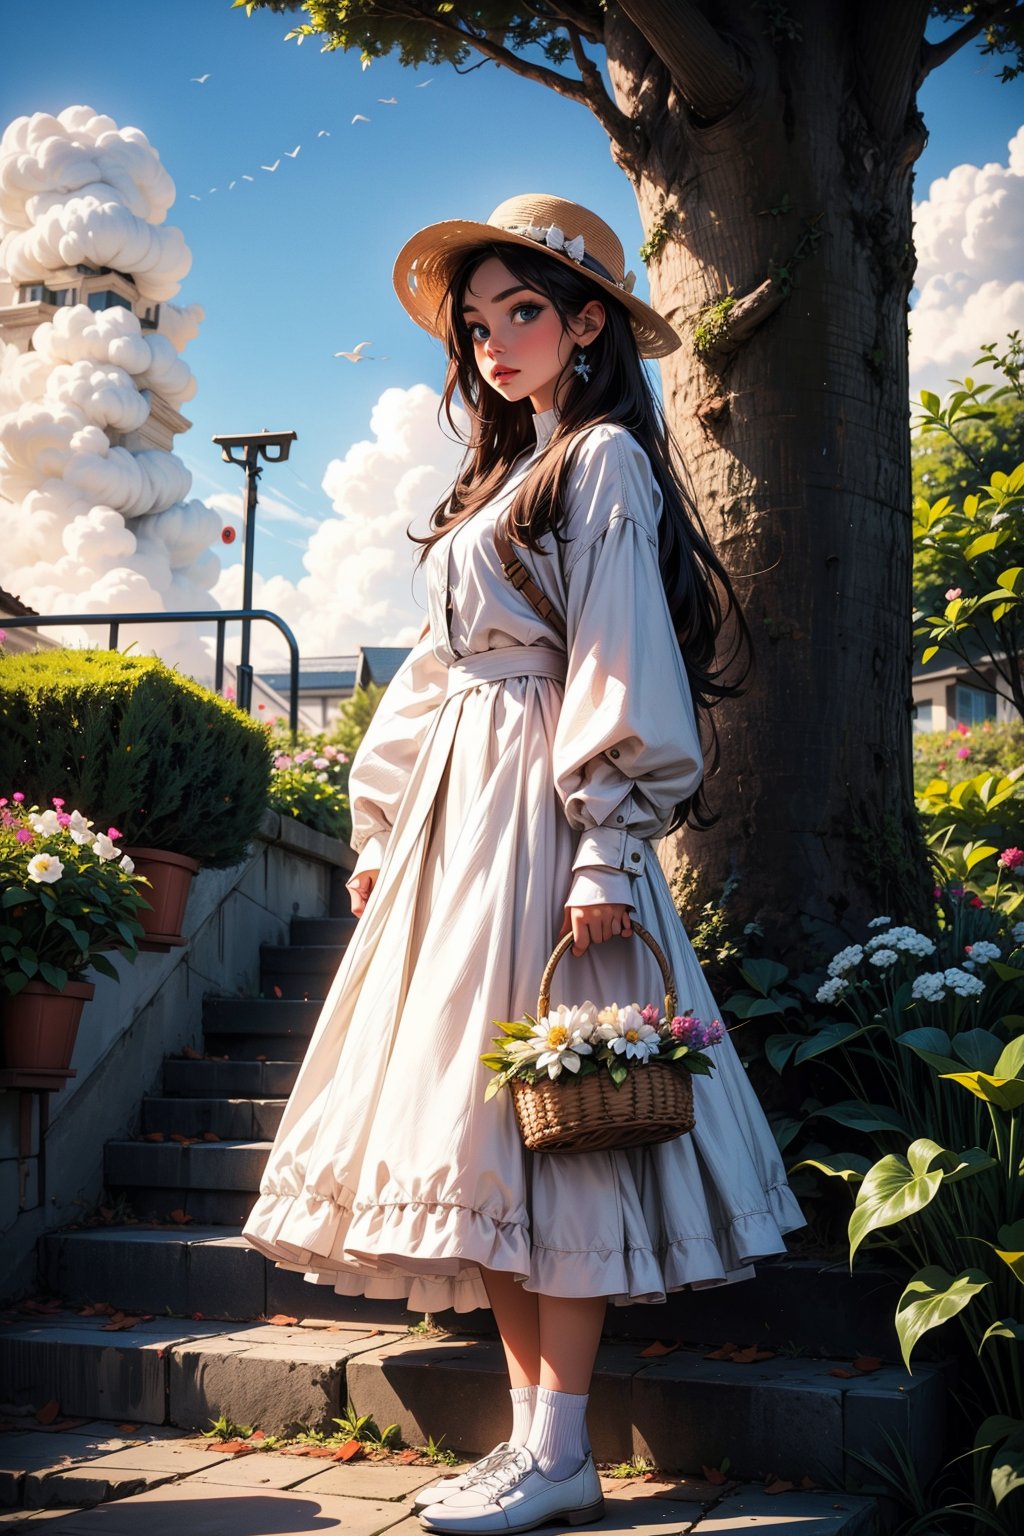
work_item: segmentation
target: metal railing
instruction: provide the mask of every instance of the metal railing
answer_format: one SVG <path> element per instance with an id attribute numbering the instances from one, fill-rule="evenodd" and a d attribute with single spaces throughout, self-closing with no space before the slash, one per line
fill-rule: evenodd
<path id="1" fill-rule="evenodd" d="M 299 650 L 295 636 L 285 621 L 271 611 L 243 608 L 230 610 L 128 613 L 99 613 L 10 616 L 0 614 L 0 628 L 7 630 L 19 628 L 38 629 L 46 627 L 70 625 L 108 625 L 110 650 L 117 649 L 120 626 L 126 624 L 165 623 L 214 623 L 217 629 L 214 690 L 221 693 L 224 676 L 225 627 L 228 622 L 260 620 L 273 624 L 284 637 L 290 651 L 289 728 L 294 738 L 298 728 L 299 669 Z M 247 663 L 236 668 L 237 693 L 236 702 L 239 708 L 251 713 L 253 669 Z"/>

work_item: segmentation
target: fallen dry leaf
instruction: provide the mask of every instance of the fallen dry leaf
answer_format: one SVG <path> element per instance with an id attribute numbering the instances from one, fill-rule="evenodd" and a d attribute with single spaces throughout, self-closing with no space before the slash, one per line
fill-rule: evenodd
<path id="1" fill-rule="evenodd" d="M 266 1438 L 266 1432 L 259 1430 L 255 1430 L 248 1438 L 252 1441 L 262 1440 Z"/>
<path id="2" fill-rule="evenodd" d="M 768 1494 L 777 1494 L 792 1490 L 796 1486 L 794 1482 L 776 1478 L 765 1486 L 764 1491 Z"/>
<path id="3" fill-rule="evenodd" d="M 740 1346 L 733 1342 L 727 1342 L 714 1351 L 712 1351 L 704 1355 L 704 1359 L 715 1359 L 719 1360 L 730 1359 Z"/>
<path id="4" fill-rule="evenodd" d="M 55 1399 L 46 1403 L 42 1408 L 38 1410 L 35 1416 L 39 1423 L 44 1424 L 50 1424 L 56 1418 L 60 1411 L 59 1401 Z"/>
<path id="5" fill-rule="evenodd" d="M 198 1060 L 203 1059 L 202 1055 L 190 1046 L 186 1046 L 183 1051 L 183 1056 L 187 1059 Z"/>
<path id="6" fill-rule="evenodd" d="M 185 1145 L 192 1144 L 197 1138 L 180 1133 L 171 1133 L 170 1138 L 174 1142 Z"/>
<path id="7" fill-rule="evenodd" d="M 731 1358 L 734 1363 L 750 1363 L 777 1357 L 774 1351 L 759 1350 L 756 1346 L 752 1346 L 734 1352 Z"/>
<path id="8" fill-rule="evenodd" d="M 133 1328 L 142 1320 L 138 1316 L 121 1314 L 114 1315 L 108 1322 L 102 1325 L 100 1331 L 122 1331 Z"/>
<path id="9" fill-rule="evenodd" d="M 138 1423 L 126 1422 L 116 1424 L 114 1428 L 127 1432 L 131 1432 L 141 1427 Z"/>
<path id="10" fill-rule="evenodd" d="M 419 1460 L 420 1453 L 414 1449 L 408 1448 L 398 1453 L 395 1458 L 396 1462 L 403 1464 L 409 1464 Z"/>
<path id="11" fill-rule="evenodd" d="M 333 1458 L 342 1461 L 346 1461 L 353 1460 L 361 1454 L 363 1449 L 361 1442 L 356 1439 L 352 1439 L 333 1453 Z"/>
<path id="12" fill-rule="evenodd" d="M 861 1356 L 853 1361 L 853 1365 L 856 1370 L 867 1373 L 879 1370 L 882 1365 L 882 1361 L 879 1357 L 865 1356 Z"/>
<path id="13" fill-rule="evenodd" d="M 800 1484 L 801 1488 L 808 1489 L 818 1488 L 819 1486 L 816 1482 L 807 1475 L 804 1475 Z"/>
<path id="14" fill-rule="evenodd" d="M 831 1376 L 837 1377 L 843 1379 L 854 1379 L 858 1373 L 841 1367 L 831 1368 L 827 1373 Z"/>
<path id="15" fill-rule="evenodd" d="M 169 1219 L 174 1222 L 180 1224 L 186 1224 L 192 1221 L 193 1217 L 180 1208 L 178 1208 L 169 1213 Z"/>
<path id="16" fill-rule="evenodd" d="M 252 1453 L 254 1448 L 248 1445 L 244 1440 L 238 1439 L 222 1442 L 214 1448 L 223 1453 L 229 1453 L 233 1455 Z"/>
<path id="17" fill-rule="evenodd" d="M 717 1468 L 704 1465 L 702 1471 L 705 1480 L 713 1484 L 718 1485 L 726 1483 L 727 1479 L 725 1475 Z"/>
<path id="18" fill-rule="evenodd" d="M 191 1314 L 192 1320 L 205 1320 L 205 1314 L 200 1311 L 196 1311 Z"/>
<path id="19" fill-rule="evenodd" d="M 208 1130 L 203 1133 L 202 1140 L 210 1142 L 219 1142 L 221 1139 L 218 1134 L 210 1130 Z"/>
<path id="20" fill-rule="evenodd" d="M 268 1323 L 273 1325 L 288 1326 L 297 1326 L 298 1322 L 298 1318 L 282 1314 L 276 1314 L 266 1319 Z"/>
<path id="21" fill-rule="evenodd" d="M 144 1133 L 140 1139 L 146 1140 L 150 1142 L 156 1142 L 161 1143 L 165 1141 L 165 1136 L 163 1132 L 157 1131 Z"/>
<path id="22" fill-rule="evenodd" d="M 647 1357 L 652 1357 L 666 1355 L 673 1352 L 679 1345 L 675 1343 L 671 1344 L 665 1344 L 660 1341 L 656 1340 L 650 1344 L 639 1352 L 640 1356 Z"/>

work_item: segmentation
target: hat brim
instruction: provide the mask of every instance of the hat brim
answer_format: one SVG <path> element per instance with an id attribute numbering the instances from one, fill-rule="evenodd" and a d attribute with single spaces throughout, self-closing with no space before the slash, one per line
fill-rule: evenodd
<path id="1" fill-rule="evenodd" d="M 434 336 L 440 336 L 440 309 L 454 262 L 465 252 L 482 243 L 512 244 L 543 253 L 586 277 L 626 307 L 641 356 L 655 358 L 670 354 L 682 345 L 682 339 L 666 319 L 651 306 L 558 251 L 535 240 L 486 223 L 452 219 L 430 225 L 416 232 L 402 247 L 393 267 L 393 285 L 401 303 L 417 324 Z"/>

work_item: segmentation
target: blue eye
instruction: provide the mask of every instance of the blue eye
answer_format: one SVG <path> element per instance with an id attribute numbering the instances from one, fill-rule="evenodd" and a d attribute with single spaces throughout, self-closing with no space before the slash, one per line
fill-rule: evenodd
<path id="1" fill-rule="evenodd" d="M 532 303 L 524 303 L 514 307 L 511 313 L 516 316 L 525 310 L 534 312 L 530 319 L 540 312 L 543 306 Z M 468 326 L 470 337 L 474 342 L 482 339 L 475 334 L 477 330 L 487 330 L 481 322 L 474 322 Z M 529 319 L 523 323 L 531 323 Z"/>

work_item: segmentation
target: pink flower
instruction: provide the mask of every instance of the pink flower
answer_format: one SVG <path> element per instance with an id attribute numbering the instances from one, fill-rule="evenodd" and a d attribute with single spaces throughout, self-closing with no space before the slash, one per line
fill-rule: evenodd
<path id="1" fill-rule="evenodd" d="M 15 792 L 12 797 L 15 802 L 19 804 L 23 803 L 25 799 L 25 795 L 21 792 Z"/>
<path id="2" fill-rule="evenodd" d="M 28 828 L 19 828 L 16 833 L 16 840 L 21 843 L 25 844 L 33 842 L 33 834 Z"/>
<path id="3" fill-rule="evenodd" d="M 112 826 L 108 828 L 107 835 L 111 840 L 115 840 L 121 838 L 123 833 L 114 827 Z"/>
<path id="4" fill-rule="evenodd" d="M 1007 870 L 1015 871 L 1024 867 L 1024 851 L 1015 847 L 1011 847 L 1004 850 L 1000 855 L 998 860 Z"/>
<path id="5" fill-rule="evenodd" d="M 52 803 L 59 812 L 65 804 L 65 800 L 60 797 L 52 797 Z"/>
<path id="6" fill-rule="evenodd" d="M 656 1005 L 652 1004 L 644 1007 L 641 1011 L 641 1016 L 645 1023 L 653 1027 L 657 1026 L 661 1019 L 661 1013 L 659 1009 Z"/>
<path id="7" fill-rule="evenodd" d="M 64 812 L 60 812 L 57 817 L 58 823 L 62 828 L 68 827 L 71 823 L 71 818 L 70 814 Z"/>
<path id="8" fill-rule="evenodd" d="M 341 764 L 345 764 L 349 763 L 350 759 L 349 755 L 339 751 L 337 755 L 337 761 Z"/>
<path id="9" fill-rule="evenodd" d="M 0 798 L 0 808 L 7 806 L 8 802 L 7 796 Z"/>
<path id="10" fill-rule="evenodd" d="M 276 770 L 281 771 L 288 769 L 292 766 L 292 758 L 287 754 L 279 754 L 274 759 L 273 765 Z"/>
<path id="11" fill-rule="evenodd" d="M 940 900 L 942 893 L 940 888 L 936 886 L 933 891 L 933 899 Z"/>
<path id="12" fill-rule="evenodd" d="M 957 750 L 957 759 L 966 759 L 970 757 L 971 753 L 971 749 L 967 747 L 962 747 Z"/>
<path id="13" fill-rule="evenodd" d="M 4 644 L 6 640 L 6 630 L 0 630 L 0 645 Z"/>
<path id="14" fill-rule="evenodd" d="M 958 588 L 947 589 L 945 596 L 947 601 L 951 601 L 961 596 L 962 589 Z"/>
<path id="15" fill-rule="evenodd" d="M 970 735 L 970 729 L 964 722 L 958 722 L 956 728 L 956 732 L 962 736 Z"/>
<path id="16" fill-rule="evenodd" d="M 973 896 L 969 904 L 973 907 L 979 908 L 984 906 L 983 900 L 977 896 Z"/>

